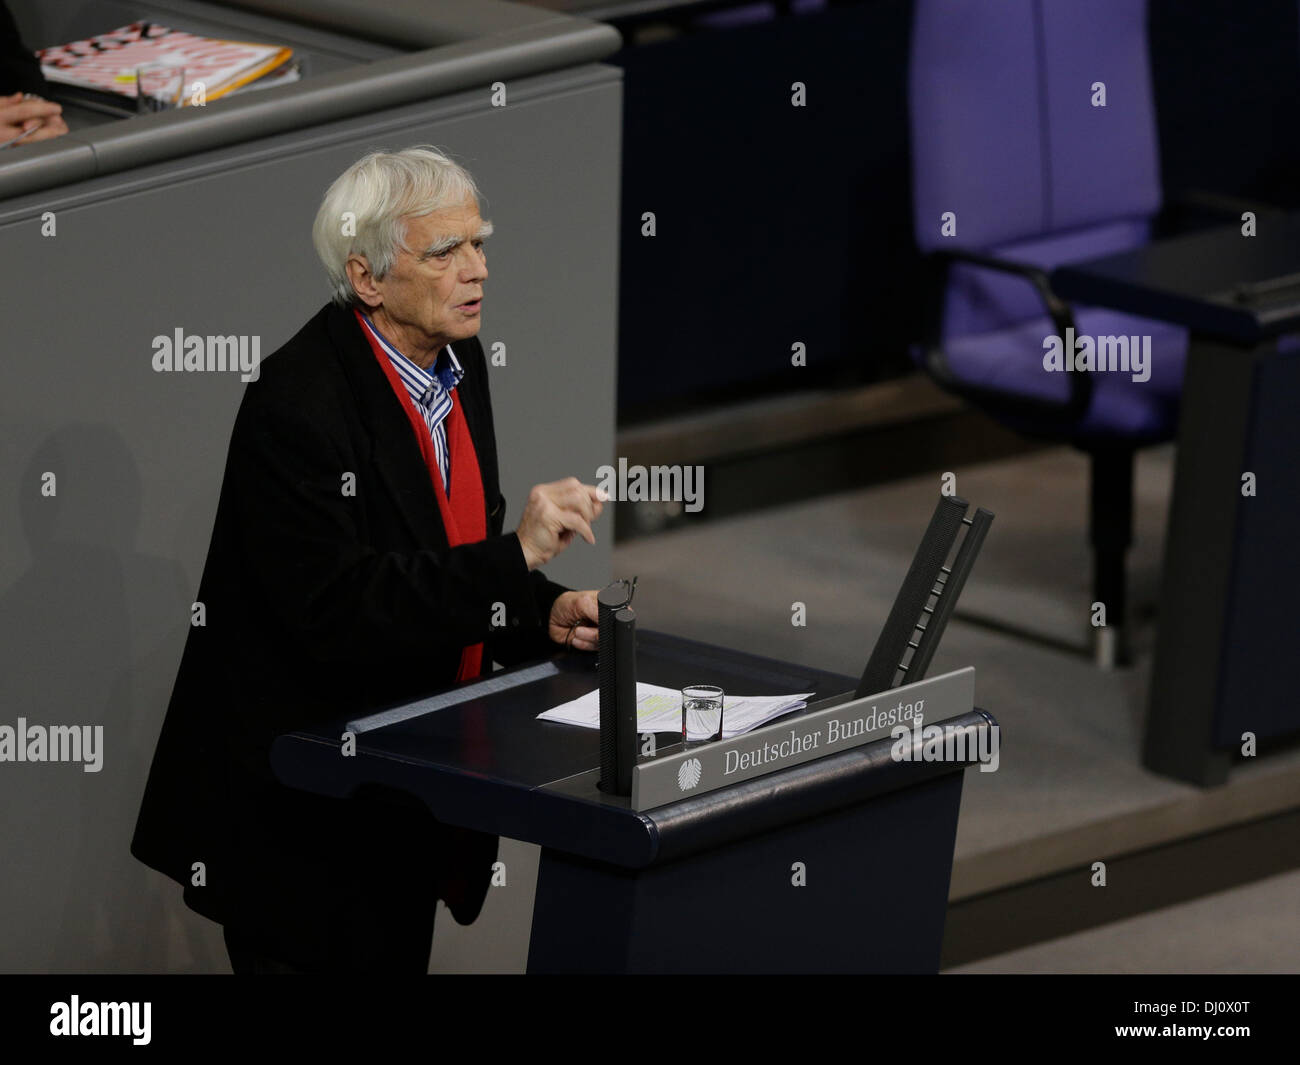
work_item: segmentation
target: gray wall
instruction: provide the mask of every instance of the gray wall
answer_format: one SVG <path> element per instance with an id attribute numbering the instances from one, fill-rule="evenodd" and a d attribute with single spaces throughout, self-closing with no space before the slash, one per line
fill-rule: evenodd
<path id="1" fill-rule="evenodd" d="M 487 196 L 485 215 L 495 222 L 481 340 L 507 344 L 507 365 L 490 371 L 509 528 L 518 520 L 529 485 L 574 474 L 589 482 L 600 464 L 613 460 L 620 81 L 610 68 L 587 66 L 510 83 L 506 108 L 489 107 L 487 88 L 0 202 L 0 283 L 4 292 L 5 374 L 0 403 L 0 723 L 104 724 L 104 769 L 95 775 L 75 765 L 0 763 L 0 922 L 0 971 L 228 971 L 219 928 L 182 906 L 179 886 L 137 863 L 127 852 L 137 807 L 184 639 L 211 528 L 229 432 L 243 386 L 236 375 L 154 373 L 151 337 L 172 332 L 260 335 L 264 355 L 290 337 L 328 298 L 308 232 L 324 187 L 369 148 L 438 143 L 471 168 Z M 432 961 L 436 970 L 519 969 L 525 959 L 536 849 L 504 841 L 508 886 L 493 891 L 477 924 L 461 929 L 440 909 Z M 579 542 L 547 569 L 554 578 L 576 587 L 597 587 L 609 579 L 613 527 L 602 521 L 595 549 Z M 42 211 L 55 212 L 57 236 L 41 236 Z M 57 496 L 41 496 L 43 472 L 57 473 Z"/>

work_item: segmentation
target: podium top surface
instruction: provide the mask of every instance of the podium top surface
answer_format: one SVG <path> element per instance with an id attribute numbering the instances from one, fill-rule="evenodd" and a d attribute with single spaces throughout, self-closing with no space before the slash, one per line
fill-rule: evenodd
<path id="1" fill-rule="evenodd" d="M 468 699 L 453 692 L 394 711 L 395 721 L 383 725 L 381 714 L 350 723 L 357 730 L 355 756 L 341 756 L 342 735 L 350 722 L 284 735 L 273 744 L 271 761 L 278 778 L 290 786 L 331 796 L 347 796 L 364 784 L 377 784 L 418 795 L 443 822 L 552 847 L 619 865 L 638 867 L 753 832 L 775 817 L 778 824 L 945 772 L 959 771 L 963 766 L 899 766 L 872 745 L 830 756 L 726 789 L 639 813 L 631 809 L 629 798 L 607 795 L 596 788 L 600 758 L 598 730 L 536 719 L 537 713 L 596 689 L 595 654 L 568 652 L 538 664 L 499 672 L 487 679 L 500 689 L 483 693 L 483 680 L 471 685 Z M 815 700 L 851 690 L 857 679 L 649 631 L 637 633 L 637 680 L 677 688 L 693 683 L 712 683 L 737 694 L 753 695 L 813 692 Z M 661 733 L 658 755 L 677 749 L 676 737 Z M 764 797 L 775 786 L 782 788 L 782 803 L 765 803 Z M 424 704 L 439 707 L 401 720 Z"/>

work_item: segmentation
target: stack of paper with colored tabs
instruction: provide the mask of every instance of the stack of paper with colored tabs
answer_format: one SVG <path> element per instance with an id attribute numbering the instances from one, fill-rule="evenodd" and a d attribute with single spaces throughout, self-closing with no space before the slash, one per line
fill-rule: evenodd
<path id="1" fill-rule="evenodd" d="M 728 694 L 724 697 L 723 738 L 728 739 L 748 732 L 785 714 L 804 708 L 810 693 L 779 696 L 736 696 Z M 681 693 L 674 689 L 637 682 L 637 732 L 670 732 L 680 735 L 682 726 Z M 599 691 L 595 690 L 581 697 L 539 714 L 539 719 L 562 722 L 589 728 L 599 728 Z M 690 739 L 705 739 L 692 733 Z"/>

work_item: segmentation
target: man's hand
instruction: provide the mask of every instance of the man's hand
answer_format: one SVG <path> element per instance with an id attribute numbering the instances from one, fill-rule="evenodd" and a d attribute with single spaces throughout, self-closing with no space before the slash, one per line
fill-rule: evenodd
<path id="1" fill-rule="evenodd" d="M 35 130 L 17 142 L 16 146 L 53 138 L 68 132 L 68 128 L 61 115 L 62 107 L 58 104 L 38 98 L 24 99 L 24 94 L 20 92 L 6 96 L 0 96 L 0 143 L 6 142 L 30 129 Z"/>
<path id="2" fill-rule="evenodd" d="M 577 650 L 592 651 L 597 650 L 598 634 L 597 590 L 588 590 L 577 592 L 564 592 L 555 601 L 551 611 L 548 627 L 549 636 L 555 642 Z"/>
<path id="3" fill-rule="evenodd" d="M 531 571 L 550 561 L 568 546 L 576 533 L 592 545 L 595 541 L 590 525 L 601 514 L 606 497 L 603 491 L 592 485 L 584 485 L 574 476 L 564 480 L 533 486 L 516 532 L 522 547 L 527 567 Z"/>

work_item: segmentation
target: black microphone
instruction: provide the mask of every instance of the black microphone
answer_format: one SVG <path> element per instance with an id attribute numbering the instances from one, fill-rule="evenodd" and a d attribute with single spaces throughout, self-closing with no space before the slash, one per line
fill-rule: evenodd
<path id="1" fill-rule="evenodd" d="M 599 628 L 597 670 L 599 686 L 601 767 L 599 787 L 610 794 L 630 795 L 632 769 L 635 764 L 636 741 L 635 613 L 626 604 L 632 599 L 628 582 L 620 581 L 606 587 L 598 595 L 598 624 Z"/>

